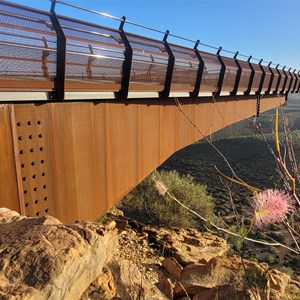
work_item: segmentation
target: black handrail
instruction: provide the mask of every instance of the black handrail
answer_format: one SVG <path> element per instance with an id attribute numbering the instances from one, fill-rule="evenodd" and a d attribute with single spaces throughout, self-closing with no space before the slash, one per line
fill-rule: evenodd
<path id="1" fill-rule="evenodd" d="M 167 39 L 169 35 L 169 31 L 167 30 L 165 33 L 163 40 L 164 45 L 167 52 L 169 56 L 167 70 L 165 79 L 164 90 L 160 93 L 160 97 L 165 98 L 169 97 L 170 92 L 171 88 L 173 74 L 175 62 L 175 58 L 170 46 L 168 42 L 167 43 Z"/>
<path id="2" fill-rule="evenodd" d="M 125 51 L 124 56 L 125 54 L 125 59 L 122 66 L 122 73 L 121 88 L 120 92 L 117 93 L 117 98 L 122 99 L 126 99 L 128 96 L 129 87 L 130 81 L 131 69 L 133 52 L 132 48 L 123 28 L 126 20 L 126 16 L 123 16 L 121 23 L 119 27 L 120 34 L 123 44 L 124 42 L 125 47 Z"/>
<path id="3" fill-rule="evenodd" d="M 251 69 L 251 74 L 249 80 L 248 88 L 246 92 L 245 91 L 245 95 L 250 95 L 251 91 L 254 78 L 255 75 L 255 71 L 253 67 L 251 62 L 250 61 L 252 58 L 252 56 L 250 56 L 247 61 Z"/>
<path id="4" fill-rule="evenodd" d="M 214 96 L 218 97 L 221 93 L 223 82 L 226 70 L 226 66 L 220 54 L 221 50 L 222 52 L 222 47 L 219 47 L 219 48 L 216 54 L 221 65 L 221 68 L 219 78 L 217 85 L 217 89 L 214 95 Z"/>
<path id="5" fill-rule="evenodd" d="M 53 100 L 55 99 L 59 101 L 63 101 L 65 93 L 65 78 L 66 56 L 66 38 L 58 19 L 55 10 L 56 0 L 52 0 L 51 8 L 50 12 L 51 12 L 50 18 L 57 35 L 57 50 L 56 54 L 57 58 L 56 69 L 56 77 L 54 81 L 54 87 L 55 91 L 49 93 L 49 98 Z"/>
<path id="6" fill-rule="evenodd" d="M 262 74 L 260 82 L 258 91 L 256 93 L 257 95 L 261 95 L 261 92 L 264 84 L 266 73 L 263 67 L 262 66 L 263 59 L 262 58 L 259 62 L 259 66 L 262 72 Z"/>
<path id="7" fill-rule="evenodd" d="M 199 47 L 200 42 L 198 39 L 196 43 L 195 42 L 194 50 L 197 57 L 199 61 L 199 66 L 198 68 L 196 80 L 194 90 L 190 95 L 193 98 L 197 98 L 199 94 L 201 83 L 203 75 L 204 67 L 205 66 L 204 61 L 200 54 L 198 50 L 198 45 Z"/>
<path id="8" fill-rule="evenodd" d="M 237 58 L 237 57 L 239 54 L 239 52 L 237 51 L 234 56 L 234 58 L 235 62 L 238 67 L 238 71 L 237 71 L 235 83 L 233 91 L 231 93 L 232 96 L 235 96 L 237 94 L 238 90 L 241 77 L 242 73 L 242 68 Z"/>
<path id="9" fill-rule="evenodd" d="M 275 76 L 275 75 L 271 67 L 272 62 L 271 61 L 268 65 L 268 67 L 271 73 L 271 75 L 267 91 L 266 90 L 266 94 L 270 94 L 271 92 L 272 87 Z"/>
<path id="10" fill-rule="evenodd" d="M 280 94 L 284 94 L 286 85 L 288 78 L 288 76 L 285 70 L 286 66 L 284 66 L 282 70 L 285 76 L 284 81 L 284 83 L 282 89 L 280 92 Z"/>

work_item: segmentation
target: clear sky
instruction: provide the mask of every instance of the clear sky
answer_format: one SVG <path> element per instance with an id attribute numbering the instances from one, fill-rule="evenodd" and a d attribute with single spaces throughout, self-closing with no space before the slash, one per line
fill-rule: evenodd
<path id="1" fill-rule="evenodd" d="M 300 0 L 64 0 L 67 2 L 120 17 L 125 16 L 128 20 L 143 24 L 163 31 L 167 29 L 174 34 L 194 40 L 200 39 L 204 43 L 218 47 L 221 46 L 225 49 L 259 58 L 300 70 Z M 119 24 L 118 21 L 111 21 L 106 18 L 66 7 L 60 4 L 56 4 L 58 13 L 72 17 L 82 19 L 117 28 Z M 51 4 L 50 0 L 10 0 L 13 2 L 49 11 Z M 126 25 L 125 30 L 161 39 L 163 35 L 155 34 L 150 31 L 141 30 L 137 27 Z M 172 39 L 172 42 L 192 46 L 194 44 Z M 205 51 L 215 51 L 204 47 L 199 48 Z"/>

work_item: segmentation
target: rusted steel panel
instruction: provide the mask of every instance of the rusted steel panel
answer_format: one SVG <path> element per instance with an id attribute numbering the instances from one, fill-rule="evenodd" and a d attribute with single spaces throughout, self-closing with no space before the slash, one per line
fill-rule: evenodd
<path id="1" fill-rule="evenodd" d="M 138 141 L 138 152 L 137 156 L 138 160 L 138 181 L 141 181 L 145 176 L 147 174 L 153 170 L 155 163 L 158 167 L 161 161 L 159 147 L 160 149 L 160 131 L 159 133 L 160 125 L 160 104 L 155 104 L 149 105 L 145 104 L 138 106 L 138 112 L 137 116 L 138 124 L 138 133 L 137 137 Z"/>
<path id="2" fill-rule="evenodd" d="M 196 133 L 195 140 L 199 140 L 207 136 L 209 137 L 213 132 L 214 112 L 213 114 L 214 108 L 214 103 L 210 101 L 211 102 L 207 102 L 199 103 L 197 104 L 195 120 L 195 123 L 200 132 L 197 131 Z M 180 113 L 180 118 L 184 120 L 185 120 L 184 116 Z M 192 124 L 186 123 L 186 126 L 190 127 L 191 125 Z M 182 135 L 184 136 L 184 131 L 182 131 Z"/>
<path id="3" fill-rule="evenodd" d="M 3 90 L 8 91 L 6 90 L 15 91 L 47 91 L 51 90 L 54 86 L 53 81 L 45 79 L 46 80 L 42 79 L 41 80 L 34 78 L 29 79 L 24 78 L 26 79 L 14 78 L 16 79 L 11 79 L 9 80 L 5 79 L 1 79 L 0 84 L 0 90 Z M 5 101 L 5 99 L 0 99 L 0 101 Z"/>
<path id="4" fill-rule="evenodd" d="M 160 116 L 159 114 L 160 122 L 160 133 L 159 146 L 160 154 L 159 152 L 160 158 L 160 163 L 162 163 L 166 158 L 167 157 L 171 156 L 176 150 L 176 125 L 178 118 L 177 112 L 173 109 L 171 105 L 167 105 L 165 106 L 161 105 L 160 108 Z"/>
<path id="5" fill-rule="evenodd" d="M 11 105 L 11 120 L 15 151 L 15 160 L 18 179 L 19 197 L 21 205 L 21 212 L 26 215 L 31 216 L 39 216 L 47 214 L 55 215 L 55 209 L 53 195 L 52 168 L 53 162 L 51 155 L 52 151 L 51 146 L 51 126 L 49 119 L 47 105 L 21 104 L 23 105 Z"/>
<path id="6" fill-rule="evenodd" d="M 68 222 L 77 219 L 95 219 L 100 211 L 107 210 L 106 195 L 105 164 L 106 160 L 105 151 L 105 129 L 104 106 L 99 110 L 98 106 L 88 101 L 88 103 L 53 103 L 50 107 L 51 113 L 53 150 L 52 155 L 55 165 L 55 172 L 53 175 L 54 182 L 55 202 L 58 217 Z"/>
<path id="7" fill-rule="evenodd" d="M 192 143 L 189 141 L 197 139 L 196 138 L 196 134 L 195 129 L 183 114 L 178 111 L 175 113 L 177 114 L 176 119 L 176 127 L 177 125 L 176 132 L 176 138 L 175 136 L 177 146 L 175 150 L 176 151 Z M 190 100 L 187 102 L 181 104 L 181 108 L 192 122 L 195 122 L 196 120 L 195 118 L 197 114 L 197 108 L 195 103 L 192 107 Z"/>
<path id="8" fill-rule="evenodd" d="M 255 115 L 256 111 L 256 99 L 244 96 L 235 98 L 223 97 L 216 102 L 208 101 L 200 102 L 186 99 L 181 107 L 190 120 L 198 126 L 201 133 L 197 131 L 178 109 L 174 101 L 169 101 L 164 105 L 155 99 L 139 101 L 129 104 L 108 102 L 98 103 L 88 102 L 48 103 L 39 105 L 23 104 L 2 105 L 0 111 L 1 117 L 0 128 L 2 136 L 0 148 L 3 153 L 0 172 L 0 177 L 6 184 L 0 186 L 0 206 L 7 206 L 30 216 L 52 214 L 66 222 L 82 219 L 94 220 L 100 215 L 120 200 L 152 171 L 176 151 L 230 124 Z M 261 111 L 267 110 L 284 102 L 284 97 L 265 97 L 261 101 Z"/>
<path id="9" fill-rule="evenodd" d="M 17 178 L 15 164 L 14 149 L 10 117 L 9 105 L 0 105 L 0 207 L 7 207 L 20 212 L 20 206 L 19 202 Z"/>
<path id="10" fill-rule="evenodd" d="M 139 153 L 137 136 L 138 134 L 138 109 L 137 105 L 113 104 L 108 104 L 106 108 L 106 121 L 105 125 L 106 129 L 106 168 L 107 175 L 108 205 L 111 206 L 115 204 L 115 199 L 121 199 L 138 183 L 138 163 L 137 158 Z M 146 131 L 149 132 L 156 129 L 158 131 L 157 127 L 150 124 Z M 145 146 L 149 148 L 150 140 L 144 140 L 143 142 Z M 152 156 L 148 154 L 150 162 L 152 157 Z M 147 138 L 146 132 L 143 137 Z"/>
<path id="11" fill-rule="evenodd" d="M 284 104 L 285 102 L 285 97 L 281 96 L 283 97 L 276 97 L 266 98 L 262 98 L 260 102 L 260 112 L 263 112 L 279 106 Z"/>

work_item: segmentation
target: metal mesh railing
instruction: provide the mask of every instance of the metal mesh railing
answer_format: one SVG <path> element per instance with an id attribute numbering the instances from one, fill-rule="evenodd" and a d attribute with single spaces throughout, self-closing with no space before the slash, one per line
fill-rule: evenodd
<path id="1" fill-rule="evenodd" d="M 54 88 L 53 81 L 56 74 L 56 34 L 53 28 L 50 18 L 50 13 L 42 12 L 32 9 L 23 7 L 4 2 L 0 2 L 1 19 L 0 22 L 1 26 L 0 33 L 0 55 L 1 59 L 0 72 L 1 80 L 26 80 L 37 83 L 35 88 L 40 89 L 44 88 L 40 81 L 48 81 L 49 84 L 45 84 L 45 89 Z M 18 83 L 14 84 L 18 89 Z"/>
<path id="2" fill-rule="evenodd" d="M 194 41 L 167 33 L 161 41 L 131 33 L 124 32 L 123 26 L 127 23 L 161 33 L 165 32 L 106 14 L 86 9 L 61 1 L 52 0 L 52 8 L 50 13 L 6 2 L 0 2 L 0 47 L 1 55 L 0 76 L 1 80 L 0 90 L 11 91 L 20 90 L 49 91 L 62 100 L 66 91 L 70 92 L 83 91 L 115 92 L 116 97 L 126 98 L 129 94 L 155 92 L 159 96 L 167 97 L 172 93 L 180 92 L 194 97 L 212 95 L 234 95 L 238 94 L 253 95 L 299 92 L 300 84 L 300 77 L 299 72 L 282 69 L 278 65 L 273 68 L 271 63 L 249 57 L 247 61 L 239 58 L 247 56 L 198 42 L 190 48 L 167 42 L 168 35 L 190 42 Z M 57 16 L 55 12 L 55 2 L 81 9 L 120 21 L 120 27 L 115 29 L 77 20 L 64 16 Z M 209 53 L 198 49 L 198 45 L 219 51 L 216 53 Z M 219 53 L 235 54 L 234 57 L 223 56 Z"/>

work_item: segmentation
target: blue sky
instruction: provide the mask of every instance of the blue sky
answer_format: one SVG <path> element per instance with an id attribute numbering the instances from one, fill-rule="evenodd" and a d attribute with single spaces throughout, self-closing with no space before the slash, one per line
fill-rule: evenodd
<path id="1" fill-rule="evenodd" d="M 249 55 L 296 69 L 300 71 L 300 0 L 190 0 L 65 0 L 67 2 L 120 17 L 125 16 L 128 20 L 140 23 L 164 31 L 168 29 L 171 33 L 194 40 L 200 39 L 204 43 Z M 76 18 L 79 18 L 111 27 L 118 27 L 119 23 L 106 18 L 66 7 L 57 3 L 57 11 L 61 14 Z M 47 0 L 11 0 L 14 2 L 44 10 L 50 10 L 51 1 Z M 133 26 L 126 25 L 125 30 L 161 39 L 162 35 L 140 29 Z M 172 39 L 172 42 L 192 46 L 194 44 Z M 215 51 L 204 47 L 199 48 L 205 51 Z"/>

